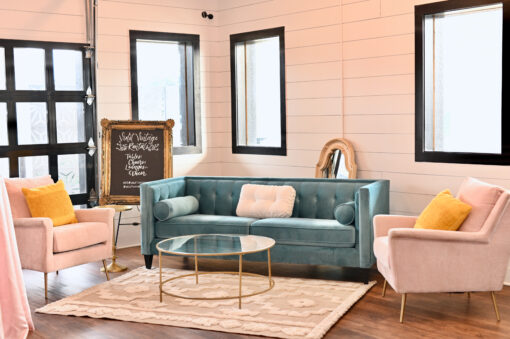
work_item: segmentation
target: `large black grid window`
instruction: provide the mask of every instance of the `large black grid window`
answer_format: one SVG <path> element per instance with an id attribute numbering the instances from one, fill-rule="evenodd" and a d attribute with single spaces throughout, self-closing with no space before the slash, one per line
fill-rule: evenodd
<path id="1" fill-rule="evenodd" d="M 84 56 L 84 46 L 80 44 L 14 40 L 0 40 L 0 176 L 9 177 L 34 177 L 50 174 L 54 180 L 63 180 L 74 204 L 87 204 L 88 195 L 95 182 L 95 164 L 94 157 L 88 154 L 87 146 L 94 133 L 94 121 L 93 108 L 85 102 L 86 90 L 91 86 L 90 75 L 90 63 Z"/>
<path id="2" fill-rule="evenodd" d="M 173 130 L 173 154 L 201 153 L 200 93 L 199 68 L 200 61 L 199 52 L 199 35 L 140 31 L 130 31 L 131 75 L 132 115 L 133 120 L 162 120 L 173 119 L 175 124 Z"/>

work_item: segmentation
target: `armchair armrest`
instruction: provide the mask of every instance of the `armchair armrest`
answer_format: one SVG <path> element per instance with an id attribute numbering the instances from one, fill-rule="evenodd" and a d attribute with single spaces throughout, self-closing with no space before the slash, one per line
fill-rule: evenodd
<path id="1" fill-rule="evenodd" d="M 464 232 L 422 229 L 397 228 L 389 230 L 388 241 L 388 262 L 395 277 L 395 290 L 399 293 L 470 291 L 499 290 L 502 284 L 508 261 L 508 257 L 500 255 L 485 235 L 478 232 Z M 501 276 L 497 277 L 493 272 L 501 272 Z"/>
<path id="2" fill-rule="evenodd" d="M 50 218 L 15 218 L 13 221 L 21 264 L 23 268 L 46 272 L 50 271 L 51 267 L 53 251 L 53 224 Z"/>
<path id="3" fill-rule="evenodd" d="M 393 239 L 413 239 L 425 242 L 437 242 L 439 241 L 444 242 L 469 243 L 488 244 L 489 242 L 487 235 L 479 232 L 469 232 L 449 231 L 429 229 L 415 229 L 397 228 L 389 230 L 389 242 Z"/>
<path id="4" fill-rule="evenodd" d="M 75 210 L 75 214 L 79 222 L 98 222 L 111 223 L 113 219 L 116 211 L 112 208 L 95 208 L 93 209 L 79 209 Z"/>
<path id="5" fill-rule="evenodd" d="M 113 221 L 115 214 L 115 210 L 112 208 L 94 208 L 92 209 L 81 209 L 75 210 L 75 214 L 77 218 L 78 222 L 101 222 L 106 224 L 108 228 L 107 245 L 108 249 L 112 246 L 113 230 Z"/>
<path id="6" fill-rule="evenodd" d="M 373 220 L 374 228 L 374 237 L 378 237 L 387 236 L 389 231 L 394 228 L 413 228 L 416 221 L 417 217 L 413 216 L 391 215 L 376 215 Z"/>

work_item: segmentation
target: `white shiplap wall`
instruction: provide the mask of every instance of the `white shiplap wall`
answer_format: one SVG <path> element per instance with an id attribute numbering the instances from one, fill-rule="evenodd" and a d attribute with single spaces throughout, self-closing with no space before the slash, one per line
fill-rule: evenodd
<path id="1" fill-rule="evenodd" d="M 224 67 L 222 72 L 217 74 L 224 104 L 221 121 L 224 133 L 218 136 L 218 141 L 213 146 L 221 154 L 222 175 L 296 177 L 313 177 L 320 150 L 327 140 L 342 135 L 342 90 L 341 5 L 339 0 L 318 0 L 314 1 L 300 0 L 248 1 L 220 0 L 218 13 L 219 31 L 219 43 L 222 53 L 221 62 Z M 285 26 L 286 87 L 287 107 L 287 157 L 232 154 L 231 147 L 229 40 L 231 34 L 276 27 Z"/>

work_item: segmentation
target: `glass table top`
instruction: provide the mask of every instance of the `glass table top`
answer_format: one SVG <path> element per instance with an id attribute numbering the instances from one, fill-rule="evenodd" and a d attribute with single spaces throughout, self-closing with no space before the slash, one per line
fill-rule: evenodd
<path id="1" fill-rule="evenodd" d="M 177 254 L 181 255 L 206 256 L 244 254 L 258 252 L 269 249 L 275 245 L 275 240 L 264 236 L 248 235 L 235 235 L 213 234 L 204 234 L 202 235 L 190 235 L 171 238 L 159 242 L 156 246 L 159 251 L 166 253 Z"/>

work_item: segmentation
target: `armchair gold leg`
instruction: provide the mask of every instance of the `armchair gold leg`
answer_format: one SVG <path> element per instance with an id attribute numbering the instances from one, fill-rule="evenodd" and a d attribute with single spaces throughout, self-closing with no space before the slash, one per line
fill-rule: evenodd
<path id="1" fill-rule="evenodd" d="M 491 295 L 493 303 L 494 308 L 496 315 L 497 321 L 500 321 L 500 316 L 496 300 L 495 293 L 493 292 L 491 292 Z"/>
<path id="2" fill-rule="evenodd" d="M 47 301 L 48 297 L 48 283 L 47 281 L 48 273 L 44 272 L 44 280 L 45 298 Z"/>
<path id="3" fill-rule="evenodd" d="M 385 297 L 387 285 L 387 282 L 385 278 L 383 285 L 382 293 L 382 297 Z"/>
<path id="4" fill-rule="evenodd" d="M 400 319 L 400 323 L 403 323 L 405 308 L 406 303 L 407 295 L 405 292 L 403 295 L 402 293 L 401 306 Z"/>
<path id="5" fill-rule="evenodd" d="M 106 275 L 106 277 L 108 281 L 110 280 L 109 277 L 108 271 L 107 269 L 106 260 L 103 259 L 102 261 L 103 263 L 104 271 Z"/>

